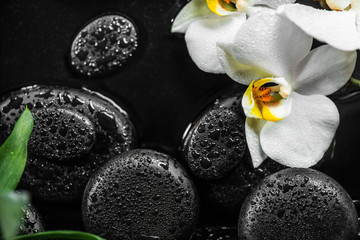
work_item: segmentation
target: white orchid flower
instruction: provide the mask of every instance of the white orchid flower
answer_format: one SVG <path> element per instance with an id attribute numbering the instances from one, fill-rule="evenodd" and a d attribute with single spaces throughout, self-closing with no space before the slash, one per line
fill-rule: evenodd
<path id="1" fill-rule="evenodd" d="M 279 7 L 277 11 L 280 15 L 284 16 L 301 28 L 308 34 L 321 41 L 341 50 L 348 51 L 352 51 L 360 48 L 360 0 L 321 0 L 323 4 L 322 5 L 326 4 L 329 9 L 316 9 L 312 7 L 299 4 L 288 5 Z"/>
<path id="2" fill-rule="evenodd" d="M 311 51 L 312 38 L 291 22 L 273 12 L 264 12 L 250 18 L 241 26 L 232 43 L 218 43 L 218 55 L 224 70 L 233 80 L 249 86 L 244 95 L 242 101 L 244 112 L 247 117 L 245 126 L 247 143 L 252 159 L 254 167 L 258 167 L 267 156 L 284 165 L 291 167 L 309 167 L 314 165 L 321 159 L 331 143 L 339 123 L 339 113 L 334 103 L 325 96 L 338 90 L 347 82 L 354 70 L 357 56 L 355 51 L 349 52 L 342 51 L 327 45 L 322 46 Z"/>
<path id="3" fill-rule="evenodd" d="M 192 0 L 180 11 L 173 22 L 171 31 L 174 33 L 185 33 L 185 39 L 190 56 L 197 66 L 203 71 L 213 73 L 224 73 L 224 72 L 217 58 L 216 46 L 216 42 L 228 40 L 232 41 L 239 26 L 246 21 L 247 14 L 269 8 L 276 9 L 280 4 L 294 3 L 296 0 Z"/>

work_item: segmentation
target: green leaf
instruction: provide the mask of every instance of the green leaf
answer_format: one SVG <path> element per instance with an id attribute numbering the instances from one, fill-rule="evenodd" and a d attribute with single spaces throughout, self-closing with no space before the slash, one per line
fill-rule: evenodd
<path id="1" fill-rule="evenodd" d="M 353 77 L 351 77 L 350 80 L 351 84 L 356 85 L 354 86 L 360 87 L 360 80 Z"/>
<path id="2" fill-rule="evenodd" d="M 12 240 L 23 240 L 30 239 L 34 240 L 47 239 L 63 239 L 84 240 L 104 240 L 106 239 L 100 237 L 93 234 L 88 233 L 84 232 L 76 231 L 60 230 L 56 230 L 58 231 L 49 231 L 43 232 L 27 235 L 15 236 L 17 237 L 12 238 Z"/>
<path id="3" fill-rule="evenodd" d="M 12 191 L 15 190 L 20 180 L 24 170 L 27 158 L 27 144 L 31 133 L 33 128 L 33 118 L 30 111 L 27 107 L 16 123 L 14 128 L 11 134 L 0 148 L 0 192 Z"/>
<path id="4" fill-rule="evenodd" d="M 25 192 L 20 193 L 14 192 L 9 192 L 5 193 L 0 193 L 0 225 L 2 234 L 4 240 L 10 239 L 15 236 L 19 232 L 19 228 L 21 224 L 21 218 L 23 215 L 27 205 L 29 201 L 29 197 Z"/>

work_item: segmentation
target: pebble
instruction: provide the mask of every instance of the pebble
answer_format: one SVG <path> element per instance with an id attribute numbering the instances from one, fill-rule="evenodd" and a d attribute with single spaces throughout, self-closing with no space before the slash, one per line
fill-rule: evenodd
<path id="1" fill-rule="evenodd" d="M 183 155 L 189 166 L 192 173 L 199 178 L 210 180 L 219 179 L 225 176 L 239 164 L 246 150 L 246 144 L 244 130 L 244 121 L 233 111 L 226 108 L 220 108 L 218 109 L 211 109 L 200 117 L 195 123 L 185 138 L 183 147 L 182 149 Z"/>
<path id="2" fill-rule="evenodd" d="M 80 200 L 84 189 L 89 178 L 98 168 L 114 156 L 135 147 L 136 143 L 136 136 L 134 127 L 125 111 L 109 99 L 96 92 L 85 89 L 78 89 L 56 86 L 39 86 L 35 85 L 14 91 L 1 98 L 0 105 L 0 142 L 4 141 L 10 133 L 16 121 L 27 105 L 34 117 L 34 128 L 28 144 L 28 158 L 24 173 L 19 187 L 30 191 L 34 197 L 45 200 L 66 201 Z"/>
<path id="3" fill-rule="evenodd" d="M 353 240 L 357 239 L 358 218 L 355 207 L 348 193 L 334 180 L 328 176 L 315 170 L 307 169 L 290 168 L 278 172 L 265 178 L 252 192 L 246 200 L 243 205 L 240 212 L 238 224 L 238 234 L 239 240 L 272 239 L 317 240 Z"/>
<path id="4" fill-rule="evenodd" d="M 198 196 L 194 185 L 185 169 L 174 159 L 164 154 L 151 150 L 138 149 L 131 150 L 116 157 L 103 166 L 90 180 L 84 193 L 82 210 L 85 228 L 89 231 L 110 240 L 121 239 L 142 239 L 181 240 L 189 238 L 198 220 Z"/>
<path id="5" fill-rule="evenodd" d="M 45 231 L 44 230 L 44 226 L 42 218 L 36 208 L 31 204 L 27 204 L 27 205 L 26 209 L 23 209 L 24 213 L 24 215 L 22 218 L 22 223 L 20 226 L 20 230 L 17 235 L 25 235 L 32 234 Z"/>
<path id="6" fill-rule="evenodd" d="M 105 15 L 94 20 L 84 27 L 77 35 L 72 43 L 71 52 L 71 64 L 76 71 L 85 76 L 92 77 L 104 76 L 122 67 L 132 56 L 138 45 L 137 37 L 138 35 L 137 30 L 131 20 L 123 16 L 117 15 Z"/>

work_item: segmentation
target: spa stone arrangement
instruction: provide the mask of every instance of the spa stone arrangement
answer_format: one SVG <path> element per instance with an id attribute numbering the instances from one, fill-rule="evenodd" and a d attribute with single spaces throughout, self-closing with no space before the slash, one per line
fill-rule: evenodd
<path id="1" fill-rule="evenodd" d="M 34 1 L 14 0 L 0 2 L 0 144 L 4 144 L 26 113 L 33 119 L 33 129 L 27 144 L 26 165 L 16 191 L 27 192 L 32 200 L 24 207 L 17 235 L 22 239 L 51 231 L 66 230 L 50 238 L 61 239 L 65 233 L 72 239 L 171 240 L 255 240 L 262 239 L 285 240 L 359 240 L 358 210 L 360 206 L 360 166 L 357 148 L 360 130 L 360 66 L 357 62 L 357 51 L 360 47 L 360 31 L 356 26 L 360 5 L 357 0 L 302 0 L 250 1 L 244 0 L 104 1 L 69 1 L 47 0 Z M 0 223 L 4 219 L 0 202 Z"/>

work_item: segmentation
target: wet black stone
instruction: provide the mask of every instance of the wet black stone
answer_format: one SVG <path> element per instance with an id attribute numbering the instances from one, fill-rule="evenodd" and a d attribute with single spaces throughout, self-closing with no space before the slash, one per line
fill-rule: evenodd
<path id="1" fill-rule="evenodd" d="M 238 240 L 237 235 L 237 228 L 232 226 L 208 226 L 197 229 L 190 238 L 190 240 Z"/>
<path id="2" fill-rule="evenodd" d="M 84 224 L 87 230 L 109 239 L 146 239 L 179 240 L 188 239 L 195 227 L 198 217 L 198 197 L 192 181 L 184 169 L 178 162 L 167 155 L 151 150 L 138 149 L 129 151 L 116 157 L 100 169 L 90 180 L 84 193 L 83 204 L 83 214 Z"/>
<path id="3" fill-rule="evenodd" d="M 251 158 L 249 152 L 246 152 L 244 157 L 239 161 L 239 165 L 231 172 L 225 177 L 221 179 L 214 181 L 209 181 L 202 184 L 205 186 L 204 193 L 205 196 L 216 205 L 221 206 L 227 208 L 237 216 L 241 206 L 247 196 L 256 185 L 263 179 L 267 176 L 280 170 L 287 168 L 286 167 L 268 158 L 257 168 L 254 168 L 252 165 Z"/>
<path id="4" fill-rule="evenodd" d="M 34 119 L 38 127 L 34 127 L 28 146 L 33 155 L 40 158 L 57 161 L 68 161 L 73 159 L 74 161 L 78 160 L 90 152 L 96 140 L 95 137 L 95 127 L 89 118 L 76 111 L 67 109 L 50 107 L 45 109 L 32 111 Z"/>
<path id="5" fill-rule="evenodd" d="M 75 70 L 81 74 L 90 77 L 103 76 L 112 72 L 118 69 L 127 62 L 130 57 L 132 56 L 138 45 L 137 40 L 137 30 L 131 21 L 123 16 L 115 15 L 107 15 L 95 19 L 82 29 L 75 38 L 72 44 L 71 51 L 71 63 Z"/>
<path id="6" fill-rule="evenodd" d="M 315 170 L 309 169 L 303 169 L 289 168 L 274 174 L 264 179 L 252 192 L 246 200 L 241 208 L 238 225 L 239 240 L 268 239 L 321 240 L 325 239 L 330 240 L 348 240 L 357 239 L 357 230 L 358 226 L 356 209 L 350 197 L 344 189 L 334 180 L 328 176 Z"/>
<path id="7" fill-rule="evenodd" d="M 43 107 L 31 109 L 34 117 L 34 129 L 28 145 L 28 161 L 19 187 L 26 189 L 32 193 L 33 197 L 46 200 L 67 201 L 80 199 L 90 175 L 111 158 L 116 155 L 134 147 L 136 143 L 135 130 L 126 112 L 105 97 L 98 93 L 83 89 L 75 89 L 57 86 L 32 86 L 15 91 L 6 96 L 1 97 L 0 110 L 2 114 L 0 121 L 0 143 L 4 141 L 10 133 L 16 121 L 24 109 L 26 105 L 36 106 L 39 104 Z M 112 121 L 99 121 L 98 114 L 108 116 Z M 21 104 L 14 105 L 12 99 L 21 99 Z"/>
<path id="8" fill-rule="evenodd" d="M 36 233 L 45 231 L 44 230 L 44 226 L 42 218 L 37 210 L 30 204 L 28 204 L 26 208 L 27 209 L 23 209 L 24 213 L 24 215 L 22 218 L 22 224 L 20 225 L 20 229 L 18 233 L 18 235 L 24 235 Z"/>
<path id="9" fill-rule="evenodd" d="M 216 109 L 211 109 L 201 116 L 192 127 L 186 137 L 182 151 L 183 155 L 189 166 L 193 174 L 203 179 L 219 179 L 225 176 L 237 166 L 243 157 L 246 147 L 243 120 L 233 111 L 227 108 L 220 108 Z"/>

